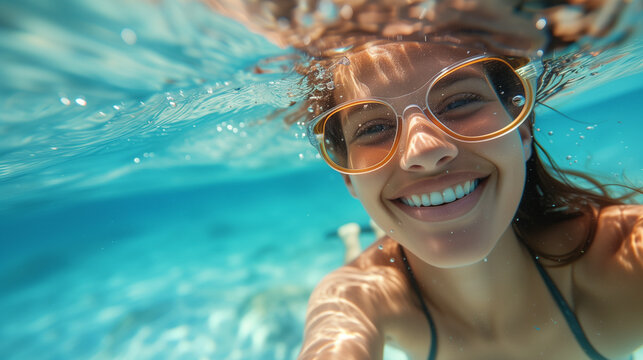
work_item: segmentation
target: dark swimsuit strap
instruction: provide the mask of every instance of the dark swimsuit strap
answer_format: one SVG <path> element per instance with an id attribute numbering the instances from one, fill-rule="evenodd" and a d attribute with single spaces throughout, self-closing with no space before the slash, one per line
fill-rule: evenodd
<path id="1" fill-rule="evenodd" d="M 565 318 L 568 325 L 574 336 L 584 352 L 592 360 L 609 360 L 603 356 L 591 345 L 575 315 L 555 284 L 544 269 L 536 257 L 530 252 L 532 258 L 540 275 L 561 312 Z M 429 323 L 431 334 L 431 348 L 429 353 L 428 360 L 434 360 L 437 353 L 437 334 L 433 320 L 423 298 L 418 284 L 414 276 L 405 254 L 404 249 L 401 245 L 398 245 L 409 276 L 409 279 L 414 290 L 418 297 L 422 309 Z M 628 359 L 634 359 L 631 355 Z"/>
<path id="2" fill-rule="evenodd" d="M 433 360 L 436 358 L 437 350 L 437 334 L 433 320 L 429 312 L 422 295 L 418 284 L 414 276 L 405 254 L 404 249 L 401 245 L 398 245 L 400 252 L 408 273 L 410 281 L 412 285 L 414 290 L 418 297 L 423 311 L 428 321 L 430 329 L 431 335 L 431 346 L 430 351 L 428 356 L 428 360 Z"/>
<path id="3" fill-rule="evenodd" d="M 538 260 L 534 254 L 530 252 L 532 258 L 535 264 L 537 269 L 549 291 L 565 318 L 568 325 L 574 336 L 581 347 L 588 357 L 592 360 L 609 360 L 601 355 L 591 344 L 587 338 L 577 318 L 555 284 Z"/>

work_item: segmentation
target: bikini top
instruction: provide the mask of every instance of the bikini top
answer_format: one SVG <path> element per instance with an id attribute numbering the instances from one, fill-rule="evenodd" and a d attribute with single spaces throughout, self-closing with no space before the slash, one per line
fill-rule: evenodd
<path id="1" fill-rule="evenodd" d="M 559 290 L 535 256 L 531 256 L 535 264 L 538 271 L 554 300 L 558 306 L 575 338 L 583 350 L 590 360 L 609 360 L 599 353 L 591 344 L 587 338 L 578 320 Z M 418 284 L 409 265 L 403 248 L 399 246 L 403 261 L 404 261 L 412 286 L 420 301 L 421 307 L 428 321 L 431 333 L 431 348 L 428 356 L 428 360 L 435 360 L 437 353 L 437 335 L 434 322 L 426 305 L 423 298 Z M 633 356 L 629 356 L 628 360 L 633 360 Z"/>

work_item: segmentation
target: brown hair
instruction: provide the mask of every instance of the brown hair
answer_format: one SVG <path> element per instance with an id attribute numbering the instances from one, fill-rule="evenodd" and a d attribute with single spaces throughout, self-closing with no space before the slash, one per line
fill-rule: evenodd
<path id="1" fill-rule="evenodd" d="M 615 185 L 632 190 L 628 194 L 618 197 L 610 193 L 607 184 L 603 184 L 589 174 L 578 171 L 561 169 L 538 141 L 534 139 L 532 143 L 532 156 L 526 163 L 526 181 L 522 198 L 512 225 L 515 232 L 520 240 L 528 247 L 533 254 L 541 258 L 549 260 L 554 265 L 563 265 L 568 264 L 581 257 L 590 246 L 596 232 L 598 211 L 606 206 L 623 204 L 641 190 L 618 184 Z M 568 245 L 548 243 L 546 237 L 534 236 L 541 230 L 562 222 L 578 218 L 583 218 L 585 225 L 585 235 L 581 240 Z M 591 190 L 583 188 L 572 181 L 570 177 L 583 181 L 591 185 Z M 533 130 L 534 118 L 533 113 L 530 122 Z M 555 252 L 554 248 L 563 248 Z"/>

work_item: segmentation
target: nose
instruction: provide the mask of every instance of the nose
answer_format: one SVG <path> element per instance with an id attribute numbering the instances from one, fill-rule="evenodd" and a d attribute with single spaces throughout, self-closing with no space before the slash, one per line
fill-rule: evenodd
<path id="1" fill-rule="evenodd" d="M 405 123 L 408 124 L 406 131 L 406 146 L 403 145 L 402 155 L 400 161 L 401 168 L 408 171 L 432 171 L 445 165 L 454 159 L 458 154 L 458 148 L 454 143 L 450 141 L 450 138 L 428 119 L 426 115 L 418 108 L 405 109 L 404 115 Z"/>

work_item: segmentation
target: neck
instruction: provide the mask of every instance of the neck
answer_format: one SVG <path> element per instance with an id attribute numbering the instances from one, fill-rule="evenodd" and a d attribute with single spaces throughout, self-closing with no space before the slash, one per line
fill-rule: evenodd
<path id="1" fill-rule="evenodd" d="M 521 244 L 510 226 L 504 233 L 493 251 L 483 260 L 465 267 L 445 269 L 434 267 L 424 262 L 410 253 L 407 254 L 408 261 L 428 306 L 449 317 L 453 320 L 457 319 L 468 326 L 481 327 L 491 327 L 500 326 L 505 321 L 510 321 L 513 316 L 523 309 L 522 305 L 532 296 L 527 285 L 534 274 L 534 265 L 529 253 Z"/>

